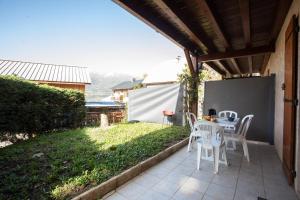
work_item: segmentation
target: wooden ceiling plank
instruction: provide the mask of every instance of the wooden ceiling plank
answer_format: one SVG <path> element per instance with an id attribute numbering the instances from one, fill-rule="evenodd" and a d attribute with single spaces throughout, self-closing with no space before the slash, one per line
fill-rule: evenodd
<path id="1" fill-rule="evenodd" d="M 206 53 L 210 51 L 214 51 L 215 47 L 211 39 L 205 35 L 204 31 L 199 32 L 199 31 L 196 32 L 193 27 L 186 23 L 184 18 L 180 12 L 174 8 L 174 2 L 170 2 L 162 0 L 154 0 L 153 2 L 163 10 L 182 30 L 184 30 L 191 39 Z"/>
<path id="2" fill-rule="evenodd" d="M 252 46 L 251 41 L 251 35 L 250 18 L 250 11 L 249 0 L 239 0 L 240 13 L 241 17 L 243 31 L 245 44 L 246 47 L 250 47 Z M 248 56 L 248 62 L 249 72 L 250 76 L 252 76 L 253 70 L 253 62 L 252 56 Z"/>
<path id="3" fill-rule="evenodd" d="M 219 17 L 213 12 L 213 6 L 208 4 L 209 3 L 205 0 L 199 0 L 198 2 L 202 11 L 202 12 L 206 14 L 206 16 L 210 22 L 211 25 L 216 34 L 223 44 L 226 50 L 230 50 L 231 48 L 231 46 L 227 38 L 221 28 L 220 23 Z M 237 73 L 241 74 L 240 68 L 238 64 L 234 58 L 232 59 L 230 59 L 230 61 L 233 65 Z"/>
<path id="4" fill-rule="evenodd" d="M 293 0 L 279 0 L 278 2 L 276 15 L 273 26 L 270 36 L 270 43 L 275 43 L 281 29 L 288 11 L 291 5 L 292 1 Z M 271 54 L 267 54 L 264 56 L 264 60 L 260 70 L 261 75 L 262 74 L 264 74 Z"/>
<path id="5" fill-rule="evenodd" d="M 220 66 L 219 68 L 214 62 L 210 62 L 206 63 L 207 65 L 220 74 L 224 76 L 226 75 L 226 72 L 221 69 L 220 70 Z"/>
<path id="6" fill-rule="evenodd" d="M 220 21 L 217 17 L 215 13 L 214 13 L 211 8 L 212 6 L 211 4 L 210 6 L 206 0 L 198 0 L 199 6 L 200 4 L 200 9 L 203 11 L 210 22 L 214 30 L 218 37 L 222 42 L 225 48 L 225 49 L 230 48 L 230 45 L 222 30 L 220 26 Z"/>
<path id="7" fill-rule="evenodd" d="M 242 74 L 236 60 L 233 58 L 231 58 L 229 59 L 237 72 L 237 73 L 241 75 Z"/>
<path id="8" fill-rule="evenodd" d="M 232 71 L 231 71 L 227 69 L 231 69 L 230 68 L 226 62 L 224 61 L 226 60 L 221 60 L 217 61 L 214 61 L 219 65 L 225 70 L 227 74 L 233 74 Z"/>
<path id="9" fill-rule="evenodd" d="M 266 54 L 265 54 L 262 66 L 260 70 L 260 73 L 263 74 L 264 74 L 268 63 L 269 59 L 271 55 L 270 53 Z"/>
<path id="10" fill-rule="evenodd" d="M 175 22 L 177 24 L 183 29 L 187 31 L 190 36 L 192 36 L 193 40 L 196 41 L 198 40 L 198 44 L 201 48 L 201 45 L 199 45 L 200 41 L 206 48 L 206 53 L 218 51 L 210 38 L 204 34 L 204 30 L 203 33 L 193 30 L 193 28 L 187 24 L 181 13 L 177 10 L 176 11 L 172 5 L 169 1 L 158 0 L 154 0 L 155 3 L 162 9 L 166 12 L 168 13 L 169 17 L 171 17 Z M 226 70 L 227 73 L 232 74 L 231 70 L 230 72 L 229 69 L 229 65 L 223 62 L 222 63 L 218 63 Z M 191 70 L 190 66 L 194 66 L 192 62 L 190 65 L 189 63 L 189 67 Z M 224 37 L 227 46 L 229 45 L 226 39 Z M 188 61 L 189 57 L 188 59 L 186 51 L 185 49 L 185 53 Z M 218 65 L 214 65 L 215 69 Z M 222 32 L 221 34 L 224 36 Z M 216 20 L 215 23 L 217 23 Z M 196 70 L 195 67 L 194 70 Z M 223 70 L 222 73 L 224 73 Z"/>
<path id="11" fill-rule="evenodd" d="M 253 60 L 252 56 L 248 56 L 248 60 L 249 72 L 250 76 L 252 76 L 253 70 Z"/>
<path id="12" fill-rule="evenodd" d="M 275 44 L 275 41 L 281 29 L 285 19 L 287 13 L 292 2 L 292 0 L 279 0 L 278 2 L 277 9 L 277 13 L 274 22 L 273 28 L 271 34 L 270 42 L 274 42 Z"/>
<path id="13" fill-rule="evenodd" d="M 250 19 L 250 13 L 249 0 L 239 0 L 240 12 L 242 22 L 242 26 L 245 39 L 245 43 L 247 47 L 250 47 L 251 45 L 251 36 Z"/>
<path id="14" fill-rule="evenodd" d="M 205 62 L 219 60 L 233 58 L 245 57 L 250 56 L 269 53 L 275 52 L 275 48 L 274 44 L 270 44 L 272 45 L 268 45 L 256 47 L 246 48 L 238 50 L 234 50 L 223 52 L 213 53 L 205 55 L 199 56 L 199 61 L 201 62 Z"/>

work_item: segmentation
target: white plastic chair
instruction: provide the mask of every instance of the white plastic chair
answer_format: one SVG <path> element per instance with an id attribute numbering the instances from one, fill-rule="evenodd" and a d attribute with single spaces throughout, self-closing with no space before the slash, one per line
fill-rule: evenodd
<path id="1" fill-rule="evenodd" d="M 235 119 L 239 117 L 238 116 L 237 112 L 228 110 L 223 110 L 225 111 L 221 111 L 218 113 L 218 117 L 223 118 L 234 117 Z M 229 133 L 227 132 L 231 133 L 236 131 L 235 128 L 236 127 L 224 127 L 224 129 L 225 133 Z M 236 142 L 234 141 L 232 141 L 233 150 L 236 150 Z"/>
<path id="2" fill-rule="evenodd" d="M 194 137 L 198 137 L 201 135 L 197 135 L 197 130 L 196 132 L 195 126 L 194 126 L 197 121 L 197 118 L 195 114 L 194 113 L 186 112 L 186 116 L 189 124 L 191 133 L 190 132 L 188 147 L 188 152 L 189 152 L 192 146 L 191 145 Z"/>
<path id="3" fill-rule="evenodd" d="M 214 173 L 218 173 L 220 159 L 219 155 L 221 151 L 222 158 L 221 162 L 227 165 L 228 165 L 226 153 L 226 145 L 224 139 L 223 133 L 224 131 L 223 127 L 222 127 L 215 123 L 206 121 L 196 123 L 197 129 L 196 128 L 197 135 L 201 135 L 200 136 L 197 140 L 197 168 L 199 171 L 202 157 L 202 152 L 203 150 L 212 149 L 213 153 L 214 167 Z"/>
<path id="4" fill-rule="evenodd" d="M 198 122 L 197 118 L 194 113 L 187 112 L 186 114 L 187 118 L 190 128 L 191 132 L 190 134 L 188 146 L 188 150 L 187 150 L 189 153 L 192 147 L 192 143 L 194 139 L 199 137 L 201 136 L 199 132 L 198 133 L 198 128 L 197 126 Z M 207 160 L 211 160 L 213 158 L 209 157 L 209 151 L 212 151 L 212 147 L 203 147 L 205 151 L 205 156 L 204 154 L 203 159 Z"/>
<path id="5" fill-rule="evenodd" d="M 232 111 L 224 110 L 226 111 L 221 111 L 218 113 L 218 117 L 226 117 L 224 118 L 231 117 L 238 118 L 238 116 L 237 112 L 233 111 Z"/>
<path id="6" fill-rule="evenodd" d="M 226 144 L 227 146 L 228 141 L 239 142 L 241 142 L 243 146 L 244 157 L 245 156 L 248 162 L 250 162 L 249 154 L 248 149 L 246 137 L 246 135 L 252 120 L 254 116 L 255 115 L 246 115 L 242 120 L 237 132 L 235 133 L 225 133 L 224 136 Z"/>

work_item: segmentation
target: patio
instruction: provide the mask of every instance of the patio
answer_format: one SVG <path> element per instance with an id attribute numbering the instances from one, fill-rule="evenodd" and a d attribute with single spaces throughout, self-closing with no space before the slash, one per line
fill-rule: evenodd
<path id="1" fill-rule="evenodd" d="M 196 170 L 196 150 L 195 146 L 188 154 L 186 147 L 182 149 L 173 155 L 134 179 L 122 186 L 105 198 L 107 200 L 114 200 L 153 199 L 157 200 L 172 199 L 192 199 L 213 200 L 220 199 L 225 200 L 229 199 L 240 200 L 256 200 L 260 197 L 270 200 L 293 200 L 297 198 L 293 188 L 289 186 L 281 167 L 281 163 L 276 153 L 274 146 L 262 144 L 249 144 L 250 162 L 249 164 L 242 155 L 242 149 L 239 145 L 237 151 L 227 151 L 228 158 L 231 165 L 228 167 L 220 165 L 219 174 L 213 175 L 213 166 L 212 162 L 202 160 L 200 171 Z"/>
<path id="2" fill-rule="evenodd" d="M 223 169 L 219 176 L 213 176 L 208 180 L 200 180 L 207 183 L 206 187 L 202 186 L 200 191 L 204 197 L 213 195 L 221 194 L 221 199 L 225 199 L 225 192 L 230 199 L 245 199 L 245 192 L 254 190 L 253 199 L 257 199 L 258 194 L 269 199 L 279 199 L 296 198 L 293 189 L 300 195 L 300 177 L 296 174 L 300 171 L 299 148 L 300 140 L 299 134 L 300 126 L 299 122 L 300 110 L 298 105 L 300 93 L 299 86 L 300 82 L 298 70 L 299 66 L 299 10 L 300 0 L 254 1 L 224 1 L 192 0 L 188 1 L 180 0 L 174 1 L 168 0 L 138 1 L 113 0 L 119 5 L 155 30 L 181 47 L 184 51 L 188 66 L 193 80 L 191 88 L 198 89 L 199 79 L 199 74 L 205 65 L 209 66 L 224 77 L 224 82 L 230 83 L 240 80 L 244 84 L 249 80 L 255 80 L 254 76 L 259 76 L 263 79 L 274 77 L 272 89 L 267 93 L 263 92 L 260 94 L 270 94 L 274 100 L 259 105 L 231 87 L 223 92 L 219 98 L 224 107 L 211 105 L 203 109 L 214 108 L 219 111 L 226 109 L 234 110 L 241 116 L 254 114 L 256 122 L 264 123 L 270 127 L 268 137 L 261 137 L 266 128 L 256 129 L 253 124 L 251 134 L 257 134 L 257 138 L 250 134 L 248 139 L 274 144 L 274 147 L 260 146 L 251 146 L 250 150 L 251 164 L 245 163 L 239 155 L 230 155 L 233 165 L 227 170 Z M 168 181 L 164 179 L 162 184 L 158 184 L 147 192 L 151 197 L 150 192 L 159 190 L 160 194 L 167 187 L 166 198 L 175 198 L 193 186 L 186 181 L 195 180 L 191 177 L 195 172 L 195 155 L 185 155 L 184 151 L 175 155 L 173 159 L 178 161 L 176 168 L 171 164 L 175 168 L 170 172 L 165 172 L 165 178 L 170 173 L 188 171 L 187 177 L 176 184 L 167 185 Z M 245 101 L 240 106 L 230 100 L 231 105 L 224 105 L 225 99 L 232 97 L 229 90 L 243 97 Z M 264 112 L 271 118 L 266 122 L 258 118 L 268 119 L 256 112 L 249 106 L 253 105 L 260 111 L 268 105 L 271 109 Z M 189 112 L 198 113 L 198 101 L 196 96 L 189 104 Z M 245 90 L 255 98 L 259 96 L 261 85 L 259 84 L 250 90 Z M 206 162 L 203 171 L 197 173 L 205 173 L 207 165 L 209 169 L 213 168 Z M 123 191 L 127 191 L 125 187 L 116 192 L 121 195 Z M 215 182 L 223 182 L 227 183 L 219 187 Z M 217 90 L 211 89 L 212 93 L 218 94 Z M 156 171 L 165 171 L 164 167 L 160 170 L 158 166 Z M 238 87 L 241 83 L 231 84 Z M 246 183 L 252 181 L 254 185 Z M 230 176 L 226 175 L 229 170 Z M 143 193 L 143 197 L 147 196 Z"/>

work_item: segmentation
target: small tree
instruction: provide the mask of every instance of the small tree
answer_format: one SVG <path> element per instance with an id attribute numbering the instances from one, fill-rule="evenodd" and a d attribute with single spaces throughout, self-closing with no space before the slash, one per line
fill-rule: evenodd
<path id="1" fill-rule="evenodd" d="M 185 84 L 186 92 L 185 100 L 187 107 L 186 112 L 187 110 L 191 112 L 192 110 L 192 103 L 198 100 L 198 88 L 194 86 L 197 86 L 198 84 L 198 80 L 200 79 L 200 75 L 199 77 L 194 77 L 191 73 L 186 64 L 181 74 L 178 74 L 178 78 L 181 83 Z"/>

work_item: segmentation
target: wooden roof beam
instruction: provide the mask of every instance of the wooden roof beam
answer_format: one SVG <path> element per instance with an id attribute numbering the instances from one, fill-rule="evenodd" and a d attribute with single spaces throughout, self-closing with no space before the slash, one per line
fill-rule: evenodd
<path id="1" fill-rule="evenodd" d="M 225 70 L 224 72 L 222 68 L 221 70 L 219 66 L 218 66 L 213 62 L 207 62 L 206 64 L 218 73 L 222 75 L 223 76 L 227 75 L 226 74 L 226 73 Z"/>
<path id="2" fill-rule="evenodd" d="M 212 7 L 214 6 L 207 4 L 209 3 L 205 0 L 198 0 L 200 7 L 204 13 L 206 14 L 206 16 L 210 22 L 216 34 L 223 44 L 226 50 L 230 50 L 231 48 L 231 46 L 223 31 L 220 25 L 220 21 L 216 14 L 214 13 Z M 234 58 L 233 57 L 230 61 L 234 67 L 237 73 L 241 74 L 240 68 L 239 68 L 238 64 Z"/>
<path id="3" fill-rule="evenodd" d="M 251 35 L 250 18 L 250 11 L 249 0 L 239 0 L 240 13 L 241 17 L 242 24 L 245 41 L 245 46 L 247 47 L 251 47 Z M 252 56 L 248 56 L 248 60 L 249 72 L 250 76 L 252 75 L 253 71 L 253 67 L 252 60 L 253 62 Z"/>
<path id="4" fill-rule="evenodd" d="M 215 12 L 214 14 L 211 8 L 212 6 L 211 4 L 210 6 L 206 0 L 198 0 L 199 6 L 200 4 L 200 8 L 206 15 L 206 16 L 210 22 L 214 30 L 218 37 L 222 42 L 226 49 L 230 47 L 230 45 L 221 28 L 220 25 L 219 21 L 215 14 Z"/>
<path id="5" fill-rule="evenodd" d="M 250 47 L 251 45 L 251 36 L 250 19 L 250 13 L 249 0 L 239 0 L 240 12 L 242 22 L 243 32 L 244 34 L 246 47 Z"/>
<path id="6" fill-rule="evenodd" d="M 238 65 L 235 59 L 233 58 L 231 58 L 229 59 L 232 64 L 233 65 L 235 69 L 238 73 L 239 74 L 241 75 L 242 74 Z"/>
<path id="7" fill-rule="evenodd" d="M 253 60 L 252 56 L 248 56 L 248 60 L 249 72 L 250 76 L 252 76 L 253 70 Z"/>
<path id="8" fill-rule="evenodd" d="M 184 50 L 185 55 L 187 62 L 188 66 L 190 71 L 193 76 L 197 75 L 197 70 L 195 65 L 193 65 L 192 59 L 191 59 L 189 50 L 185 49 Z"/>
<path id="9" fill-rule="evenodd" d="M 240 70 L 240 68 L 237 62 L 234 58 L 231 58 L 230 60 L 234 67 L 237 73 L 241 75 L 242 74 Z"/>
<path id="10" fill-rule="evenodd" d="M 227 63 L 223 60 L 218 60 L 220 61 L 214 61 L 225 70 L 226 74 L 232 74 L 232 71 L 227 69 L 231 69 L 230 68 Z"/>
<path id="11" fill-rule="evenodd" d="M 246 48 L 238 50 L 233 50 L 224 52 L 214 53 L 209 54 L 200 56 L 198 57 L 200 62 L 206 62 L 219 60 L 233 58 L 245 57 L 250 56 L 262 54 L 271 53 L 275 51 L 275 47 L 274 44 L 269 45 L 256 47 Z"/>
<path id="12" fill-rule="evenodd" d="M 212 41 L 206 34 L 203 30 L 199 32 L 199 28 L 198 26 L 198 31 L 195 31 L 192 26 L 191 26 L 185 22 L 189 20 L 187 18 L 183 16 L 181 11 L 177 9 L 175 5 L 172 1 L 162 0 L 154 0 L 155 3 L 169 15 L 180 28 L 187 31 L 188 35 L 192 37 L 194 41 L 198 40 L 198 44 L 200 47 L 200 42 L 202 42 L 206 49 L 206 53 L 214 52 L 217 51 L 216 47 Z M 226 72 L 230 73 L 228 69 L 230 68 L 227 64 L 223 63 L 222 67 L 226 70 Z M 218 66 L 215 63 L 214 66 Z"/>
<path id="13" fill-rule="evenodd" d="M 197 44 L 203 51 L 207 53 L 209 50 L 213 50 L 215 48 L 213 43 L 212 40 L 205 35 L 204 32 L 196 32 L 194 31 L 192 26 L 186 24 L 185 20 L 180 11 L 177 10 L 173 3 L 174 2 L 170 2 L 162 0 L 153 0 L 153 2 L 163 10 L 181 29 L 185 31 L 187 35 L 191 38 L 191 40 Z"/>
<path id="14" fill-rule="evenodd" d="M 270 53 L 266 54 L 264 56 L 263 64 L 260 70 L 260 73 L 263 75 L 265 72 L 269 59 L 271 55 Z"/>

